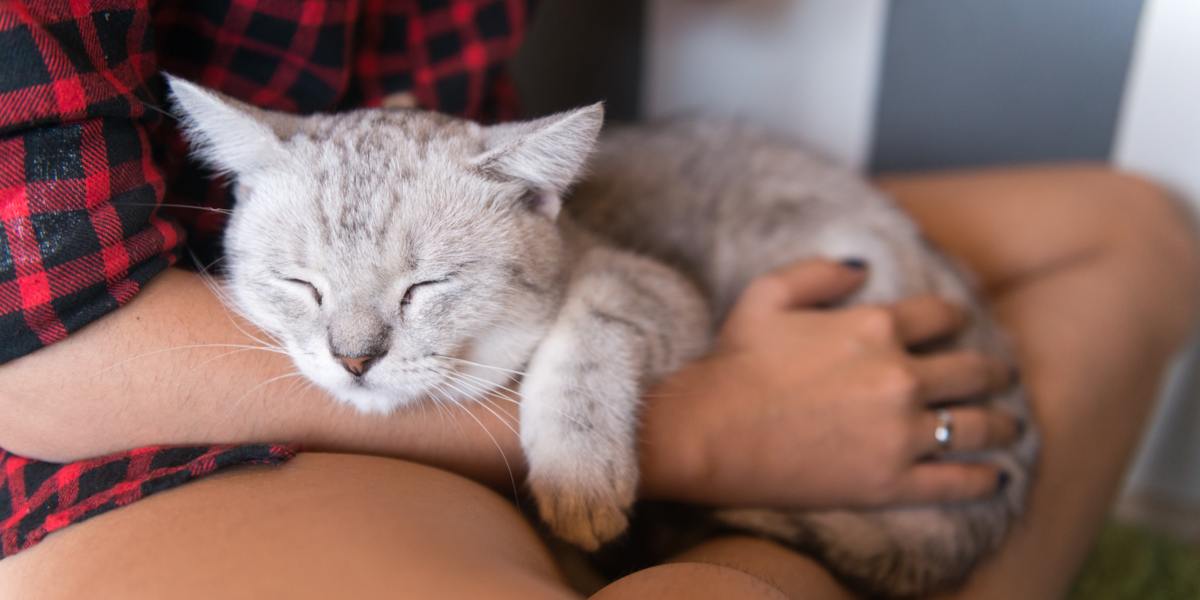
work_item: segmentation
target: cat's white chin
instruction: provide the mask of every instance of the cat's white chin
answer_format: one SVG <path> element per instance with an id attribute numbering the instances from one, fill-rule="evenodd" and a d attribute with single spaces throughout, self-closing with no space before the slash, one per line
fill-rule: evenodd
<path id="1" fill-rule="evenodd" d="M 385 415 L 393 412 L 398 409 L 421 401 L 426 396 L 415 391 L 374 389 L 370 387 L 359 385 L 351 386 L 338 386 L 332 389 L 327 388 L 331 395 L 341 403 L 349 405 L 362 414 Z"/>

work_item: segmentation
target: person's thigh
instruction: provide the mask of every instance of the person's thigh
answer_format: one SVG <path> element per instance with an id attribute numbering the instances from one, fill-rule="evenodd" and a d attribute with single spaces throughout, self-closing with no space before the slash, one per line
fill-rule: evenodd
<path id="1" fill-rule="evenodd" d="M 848 600 L 855 597 L 841 585 L 828 570 L 813 559 L 794 550 L 768 540 L 746 536 L 728 536 L 708 541 L 673 558 L 673 563 L 707 563 L 732 568 L 750 574 L 770 584 L 792 599 L 821 600 Z"/>
<path id="2" fill-rule="evenodd" d="M 668 563 L 631 574 L 613 583 L 594 596 L 593 600 L 615 600 L 619 598 L 658 598 L 665 599 L 736 598 L 772 600 L 848 600 L 854 597 L 840 585 L 827 570 L 808 557 L 770 541 L 744 536 L 728 536 L 707 541 L 671 559 Z"/>
<path id="3" fill-rule="evenodd" d="M 1169 359 L 1195 322 L 1200 291 L 1196 238 L 1189 221 L 1161 188 L 1133 177 L 1097 166 L 1067 165 L 889 176 L 881 181 L 884 188 L 915 216 L 928 235 L 951 254 L 965 261 L 983 281 L 990 303 L 1014 341 L 1024 381 L 1043 440 L 1036 479 L 1024 518 L 1014 527 L 1002 548 L 979 568 L 954 598 L 1057 598 L 1064 595 L 1105 518 L 1131 453 L 1135 447 Z"/>
<path id="4" fill-rule="evenodd" d="M 548 552 L 526 520 L 498 494 L 456 475 L 398 460 L 346 455 L 302 454 L 281 468 L 241 468 L 167 491 L 56 533 L 35 547 L 0 562 L 0 598 L 74 599 L 79 598 L 255 598 L 575 598 L 564 584 Z"/>

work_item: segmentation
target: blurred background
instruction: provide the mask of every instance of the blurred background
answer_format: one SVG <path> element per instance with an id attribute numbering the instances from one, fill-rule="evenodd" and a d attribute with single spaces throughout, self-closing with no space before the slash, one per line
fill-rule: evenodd
<path id="1" fill-rule="evenodd" d="M 698 0 L 614 0 L 583 2 L 541 1 L 527 42 L 514 67 L 526 111 L 539 115 L 604 98 L 613 119 L 632 120 L 693 110 L 737 116 L 793 133 L 827 155 L 870 172 L 1072 160 L 1106 161 L 1148 176 L 1175 191 L 1189 206 L 1200 210 L 1200 1 L 1194 0 Z M 1174 367 L 1114 513 L 1119 522 L 1166 535 L 1170 541 L 1149 550 L 1160 569 L 1180 556 L 1174 542 L 1200 543 L 1200 350 L 1195 343 Z M 1104 536 L 1111 546 L 1133 547 L 1122 529 Z M 1108 567 L 1100 557 L 1092 569 L 1128 568 L 1129 556 L 1117 556 Z M 1199 553 L 1182 568 L 1200 574 Z"/>

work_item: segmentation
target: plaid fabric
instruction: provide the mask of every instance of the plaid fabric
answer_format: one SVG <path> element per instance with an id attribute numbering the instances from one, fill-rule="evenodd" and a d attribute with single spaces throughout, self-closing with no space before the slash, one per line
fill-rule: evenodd
<path id="1" fill-rule="evenodd" d="M 514 95 L 502 69 L 522 38 L 530 5 L 521 0 L 0 0 L 0 211 L 0 365 L 59 340 L 128 302 L 149 280 L 175 262 L 185 241 L 206 262 L 217 258 L 223 214 L 163 205 L 230 207 L 228 189 L 189 159 L 172 119 L 165 116 L 160 68 L 261 107 L 302 113 L 378 105 L 390 94 L 409 91 L 420 106 L 484 121 L 511 116 Z M 0 503 L 4 555 L 24 547 L 56 527 L 137 498 L 129 493 L 76 510 L 83 492 L 73 487 L 93 469 L 105 469 L 113 490 L 187 479 L 163 479 L 152 469 L 110 467 L 170 450 L 157 447 L 67 466 L 31 462 L 0 451 Z M 194 477 L 207 471 L 206 462 L 179 466 Z M 110 498 L 98 491 L 87 498 Z"/>
<path id="2" fill-rule="evenodd" d="M 0 558 L 12 555 L 35 544 L 49 534 L 66 526 L 227 467 L 252 464 L 267 465 L 278 464 L 294 456 L 294 450 L 285 446 L 261 445 L 147 448 L 65 465 L 27 460 L 0 450 Z"/>

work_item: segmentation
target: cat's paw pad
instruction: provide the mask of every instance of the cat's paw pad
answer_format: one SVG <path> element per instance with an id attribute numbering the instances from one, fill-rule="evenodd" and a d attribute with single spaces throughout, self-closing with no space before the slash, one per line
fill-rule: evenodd
<path id="1" fill-rule="evenodd" d="M 594 551 L 623 533 L 628 527 L 627 512 L 632 504 L 632 498 L 626 498 L 615 489 L 600 490 L 583 486 L 558 485 L 531 479 L 532 491 L 537 503 L 541 519 L 555 535 L 587 551 Z"/>

